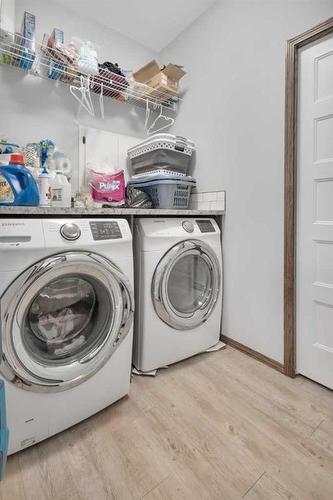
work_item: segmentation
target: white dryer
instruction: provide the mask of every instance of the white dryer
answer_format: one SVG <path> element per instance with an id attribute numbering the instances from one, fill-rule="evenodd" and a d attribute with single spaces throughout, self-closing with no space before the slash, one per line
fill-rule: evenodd
<path id="1" fill-rule="evenodd" d="M 160 367 L 171 364 L 208 349 L 219 342 L 222 310 L 222 255 L 220 230 L 215 220 L 199 218 L 195 219 L 167 218 L 140 218 L 135 223 L 135 249 L 136 281 L 135 285 L 136 307 L 133 363 L 136 368 L 142 372 L 154 370 Z"/>
<path id="2" fill-rule="evenodd" d="M 127 220 L 94 219 L 31 219 L 0 219 L 1 355 L 0 376 L 5 380 L 8 425 L 10 433 L 9 453 L 13 453 L 44 439 L 81 421 L 126 395 L 129 389 L 132 350 L 133 280 L 132 237 Z"/>

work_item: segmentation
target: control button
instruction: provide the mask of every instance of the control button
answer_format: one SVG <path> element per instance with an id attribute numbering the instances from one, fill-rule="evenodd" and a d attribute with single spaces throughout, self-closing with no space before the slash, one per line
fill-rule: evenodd
<path id="1" fill-rule="evenodd" d="M 65 239 L 68 240 L 72 241 L 76 240 L 80 237 L 81 233 L 80 229 L 76 224 L 72 223 L 67 223 L 63 225 L 62 224 L 60 231 L 61 236 Z"/>
<path id="2" fill-rule="evenodd" d="M 194 230 L 194 224 L 192 222 L 188 221 L 184 221 L 182 224 L 183 229 L 189 233 L 192 233 Z"/>

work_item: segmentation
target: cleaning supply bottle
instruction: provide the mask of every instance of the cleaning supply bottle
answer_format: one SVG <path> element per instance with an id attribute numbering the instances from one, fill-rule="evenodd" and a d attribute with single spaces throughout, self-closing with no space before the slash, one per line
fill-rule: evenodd
<path id="1" fill-rule="evenodd" d="M 25 167 L 23 155 L 15 153 L 16 154 L 11 154 L 10 163 L 4 166 L 0 166 L 0 205 L 15 206 L 21 205 L 28 206 L 39 206 L 39 195 L 36 181 L 29 169 Z"/>
<path id="2" fill-rule="evenodd" d="M 45 207 L 47 207 L 51 205 L 50 184 L 50 175 L 47 168 L 44 166 L 41 172 L 38 177 L 38 185 L 40 200 L 40 206 Z"/>
<path id="3" fill-rule="evenodd" d="M 71 186 L 67 178 L 61 170 L 57 170 L 54 178 L 51 183 L 51 207 L 58 207 L 71 208 Z"/>

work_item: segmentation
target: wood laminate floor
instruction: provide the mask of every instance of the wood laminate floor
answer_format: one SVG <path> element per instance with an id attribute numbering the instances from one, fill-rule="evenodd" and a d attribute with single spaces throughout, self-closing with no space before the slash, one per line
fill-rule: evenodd
<path id="1" fill-rule="evenodd" d="M 290 379 L 237 351 L 228 348 L 223 351 L 198 356 L 161 371 L 156 378 L 135 377 L 132 384 L 130 396 L 78 425 L 46 441 L 9 458 L 6 478 L 0 485 L 0 500 L 72 500 L 141 499 L 149 500 L 192 499 L 244 499 L 249 500 L 301 499 L 333 500 L 333 392 L 301 377 Z"/>

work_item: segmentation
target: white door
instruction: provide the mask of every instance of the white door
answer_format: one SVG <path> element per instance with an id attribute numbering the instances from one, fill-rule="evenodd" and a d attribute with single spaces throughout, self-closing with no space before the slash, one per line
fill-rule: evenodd
<path id="1" fill-rule="evenodd" d="M 326 386 L 333 388 L 333 36 L 331 35 L 301 50 L 299 56 L 299 97 L 298 130 L 298 184 L 297 233 L 297 371 L 302 374 Z"/>

